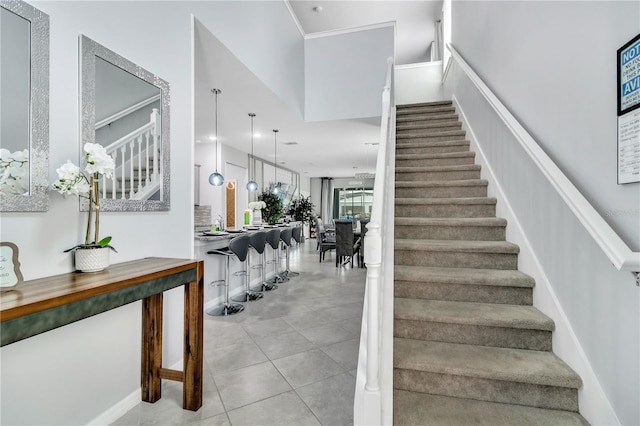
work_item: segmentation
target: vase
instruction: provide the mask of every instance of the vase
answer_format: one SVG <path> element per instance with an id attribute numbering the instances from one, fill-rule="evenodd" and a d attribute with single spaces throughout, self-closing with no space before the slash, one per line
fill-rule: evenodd
<path id="1" fill-rule="evenodd" d="M 111 249 L 108 247 L 96 247 L 94 248 L 79 248 L 75 250 L 75 269 L 81 272 L 97 272 L 106 269 L 109 265 L 109 253 Z"/>
<path id="2" fill-rule="evenodd" d="M 261 226 L 262 224 L 262 214 L 260 209 L 253 211 L 252 225 L 257 226 Z"/>

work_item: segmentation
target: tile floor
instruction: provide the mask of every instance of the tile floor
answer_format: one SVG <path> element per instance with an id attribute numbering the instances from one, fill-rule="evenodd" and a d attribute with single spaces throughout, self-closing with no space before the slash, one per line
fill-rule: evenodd
<path id="1" fill-rule="evenodd" d="M 347 266 L 335 268 L 335 253 L 328 254 L 324 262 L 319 264 L 315 240 L 311 239 L 291 251 L 291 270 L 300 272 L 300 276 L 280 285 L 276 291 L 266 292 L 262 300 L 246 303 L 244 312 L 228 317 L 212 317 L 205 314 L 204 371 L 203 407 L 196 412 L 181 410 L 181 383 L 163 380 L 162 399 L 154 404 L 142 402 L 118 420 L 114 425 L 269 425 L 288 426 L 316 425 L 339 426 L 353 424 L 353 402 L 366 269 Z"/>

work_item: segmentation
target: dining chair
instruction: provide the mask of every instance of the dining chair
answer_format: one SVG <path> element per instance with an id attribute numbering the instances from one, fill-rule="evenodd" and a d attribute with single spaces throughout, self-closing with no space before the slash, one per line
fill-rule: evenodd
<path id="1" fill-rule="evenodd" d="M 344 261 L 343 265 L 347 263 L 347 258 L 353 268 L 353 259 L 358 253 L 360 249 L 360 238 L 354 238 L 354 228 L 352 220 L 335 220 L 336 240 L 336 267 L 340 265 Z"/>
<path id="2" fill-rule="evenodd" d="M 326 251 L 335 250 L 336 246 L 335 234 L 331 234 L 327 233 L 322 222 L 318 220 L 316 232 L 318 248 L 319 252 L 319 262 L 322 262 L 324 260 Z"/>

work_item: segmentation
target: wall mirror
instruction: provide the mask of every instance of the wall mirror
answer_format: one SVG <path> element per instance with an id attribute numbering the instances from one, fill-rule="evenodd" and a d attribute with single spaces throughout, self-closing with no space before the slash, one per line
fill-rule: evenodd
<path id="1" fill-rule="evenodd" d="M 80 35 L 81 104 L 82 142 L 79 156 L 84 157 L 83 146 L 88 142 L 101 144 L 114 159 L 116 165 L 114 176 L 109 179 L 103 177 L 100 181 L 100 210 L 105 211 L 160 211 L 169 210 L 170 169 L 169 164 L 169 121 L 170 115 L 169 83 L 87 37 Z M 88 209 L 88 202 L 82 198 L 80 207 L 84 210 Z"/>
<path id="2" fill-rule="evenodd" d="M 49 158 L 49 16 L 25 2 L 17 0 L 0 0 L 0 211 L 7 212 L 47 211 L 49 204 L 48 174 Z"/>

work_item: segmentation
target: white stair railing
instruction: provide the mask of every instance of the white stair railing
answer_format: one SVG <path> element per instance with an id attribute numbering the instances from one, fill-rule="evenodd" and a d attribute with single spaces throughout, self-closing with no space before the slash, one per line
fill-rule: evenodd
<path id="1" fill-rule="evenodd" d="M 116 164 L 116 168 L 111 179 L 103 176 L 102 187 L 102 197 L 114 199 L 118 198 L 135 200 L 146 199 L 158 190 L 160 184 L 159 171 L 160 129 L 160 117 L 158 109 L 153 108 L 149 122 L 112 143 L 106 147 L 107 153 L 113 157 Z"/>
<path id="2" fill-rule="evenodd" d="M 392 425 L 392 376 L 393 334 L 393 221 L 395 154 L 395 110 L 392 100 L 393 59 L 389 57 L 388 61 L 386 82 L 382 96 L 381 136 L 376 167 L 372 213 L 365 240 L 365 262 L 367 266 L 366 284 L 354 404 L 354 425 Z"/>

